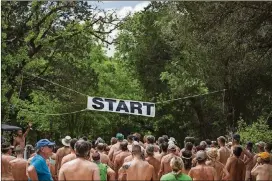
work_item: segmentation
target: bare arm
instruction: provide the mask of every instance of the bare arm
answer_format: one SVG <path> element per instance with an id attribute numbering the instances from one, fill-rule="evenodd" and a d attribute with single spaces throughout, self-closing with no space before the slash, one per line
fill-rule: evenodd
<path id="1" fill-rule="evenodd" d="M 15 149 L 16 146 L 16 137 L 14 137 L 13 140 L 13 145 Z"/>
<path id="2" fill-rule="evenodd" d="M 112 145 L 111 147 L 108 155 L 111 162 L 112 160 L 113 162 L 113 157 L 114 149 Z"/>
<path id="3" fill-rule="evenodd" d="M 229 179 L 229 172 L 228 171 L 224 166 L 223 170 L 224 178 L 223 176 L 222 180 L 226 180 Z"/>
<path id="4" fill-rule="evenodd" d="M 245 164 L 246 164 L 252 160 L 253 158 L 253 154 L 252 154 L 248 151 L 245 149 L 243 149 L 243 152 L 248 158 Z"/>
<path id="5" fill-rule="evenodd" d="M 251 173 L 253 176 L 257 176 L 259 172 L 260 169 L 259 164 L 260 163 L 257 163 L 252 170 Z"/>
<path id="6" fill-rule="evenodd" d="M 118 174 L 118 180 L 121 181 L 125 181 L 126 179 L 126 173 L 124 168 L 123 167 L 123 166 L 119 169 Z"/>
<path id="7" fill-rule="evenodd" d="M 26 131 L 23 135 L 25 138 L 29 132 L 31 127 L 32 127 L 32 123 L 30 123 L 29 122 L 28 127 Z"/>
<path id="8" fill-rule="evenodd" d="M 225 166 L 225 168 L 229 173 L 230 169 L 230 161 L 231 163 L 230 158 L 229 159 L 228 157 L 227 162 Z"/>
<path id="9" fill-rule="evenodd" d="M 33 181 L 38 181 L 38 178 L 37 173 L 34 166 L 32 165 L 27 168 L 29 178 Z"/>
<path id="10" fill-rule="evenodd" d="M 62 164 L 58 162 L 60 162 L 59 153 L 59 149 L 56 154 L 56 158 L 55 167 L 56 176 L 58 176 L 59 168 L 59 164 Z"/>
<path id="11" fill-rule="evenodd" d="M 164 159 L 162 157 L 160 168 L 159 175 L 158 173 L 159 179 L 162 177 L 164 169 L 164 164 L 163 163 Z"/>

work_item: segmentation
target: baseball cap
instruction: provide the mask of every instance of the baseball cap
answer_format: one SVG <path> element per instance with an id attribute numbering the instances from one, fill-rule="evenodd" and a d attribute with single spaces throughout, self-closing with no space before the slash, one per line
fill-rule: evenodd
<path id="1" fill-rule="evenodd" d="M 261 159 L 266 160 L 270 159 L 270 154 L 267 152 L 262 152 L 257 155 L 261 158 Z"/>
<path id="2" fill-rule="evenodd" d="M 197 152 L 196 155 L 196 160 L 201 161 L 206 159 L 207 157 L 207 155 L 205 151 L 201 150 Z"/>
<path id="3" fill-rule="evenodd" d="M 52 146 L 56 144 L 53 142 L 51 142 L 47 139 L 42 139 L 40 140 L 36 143 L 36 149 L 38 149 L 42 147 L 48 146 Z"/>
<path id="4" fill-rule="evenodd" d="M 265 147 L 265 145 L 266 143 L 262 141 L 257 142 L 255 145 L 261 147 Z"/>
<path id="5" fill-rule="evenodd" d="M 119 141 L 122 141 L 124 139 L 124 135 L 120 133 L 118 133 L 117 132 L 116 137 Z"/>
<path id="6" fill-rule="evenodd" d="M 234 134 L 232 137 L 234 140 L 239 141 L 240 141 L 240 135 L 238 134 Z"/>

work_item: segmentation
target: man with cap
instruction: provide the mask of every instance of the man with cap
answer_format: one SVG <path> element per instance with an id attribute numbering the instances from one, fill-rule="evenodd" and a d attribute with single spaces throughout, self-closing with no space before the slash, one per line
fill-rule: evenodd
<path id="1" fill-rule="evenodd" d="M 258 154 L 259 153 L 263 152 L 266 150 L 264 148 L 266 143 L 262 141 L 260 141 L 255 144 L 257 147 Z M 255 155 L 253 158 L 253 166 L 255 166 L 257 162 L 258 155 Z"/>
<path id="2" fill-rule="evenodd" d="M 267 181 L 271 181 L 272 179 L 272 165 L 270 163 L 270 154 L 266 152 L 262 152 L 256 155 L 258 156 L 258 157 L 256 166 L 252 169 L 251 174 L 254 176 L 256 176 L 256 181 L 262 181 L 266 180 Z"/>
<path id="3" fill-rule="evenodd" d="M 13 178 L 11 170 L 11 166 L 10 161 L 15 159 L 15 157 L 11 156 L 12 151 L 11 148 L 10 143 L 9 143 L 5 142 L 7 143 L 2 143 L 1 148 L 1 153 L 2 151 L 1 158 L 1 168 L 2 180 L 13 180 Z"/>
<path id="4" fill-rule="evenodd" d="M 160 160 L 156 159 L 154 156 L 154 146 L 152 145 L 147 145 L 146 149 L 146 153 L 147 157 L 145 159 L 148 163 L 154 167 L 155 175 L 156 177 L 153 179 L 158 180 L 159 180 L 158 176 L 160 169 Z"/>
<path id="5" fill-rule="evenodd" d="M 170 162 L 172 158 L 177 156 L 176 153 L 176 145 L 172 144 L 169 144 L 168 147 L 168 154 L 163 157 L 162 156 L 161 162 L 159 174 L 159 178 L 163 175 L 168 173 L 172 171 L 172 169 L 170 165 Z"/>
<path id="6" fill-rule="evenodd" d="M 196 160 L 198 164 L 189 171 L 188 175 L 194 180 L 205 180 L 209 181 L 218 179 L 217 178 L 217 175 L 216 170 L 212 167 L 205 164 L 206 160 L 207 160 L 207 156 L 206 152 L 201 150 L 196 153 Z"/>
<path id="7" fill-rule="evenodd" d="M 98 152 L 96 152 L 92 154 L 92 159 L 93 163 L 95 163 L 99 168 L 100 177 L 101 181 L 114 181 L 115 179 L 115 175 L 116 175 L 114 170 L 111 169 L 107 164 L 101 163 L 100 159 L 101 157 L 100 158 L 100 153 Z"/>
<path id="8" fill-rule="evenodd" d="M 87 141 L 81 140 L 80 140 L 76 142 L 75 146 L 75 150 L 76 156 L 77 158 L 62 165 L 62 166 L 59 171 L 58 179 L 59 181 L 74 180 L 85 180 L 96 181 L 100 180 L 99 169 L 97 165 L 88 160 L 90 157 L 90 145 Z"/>
<path id="9" fill-rule="evenodd" d="M 114 161 L 114 157 L 113 159 L 114 153 L 115 153 L 119 151 L 120 153 L 120 144 L 123 140 L 124 139 L 124 135 L 120 133 L 117 133 L 116 135 L 117 141 L 118 139 L 117 143 L 112 146 L 111 147 L 109 153 L 109 155 L 108 155 L 111 161 Z"/>
<path id="10" fill-rule="evenodd" d="M 226 144 L 226 140 L 224 136 L 221 136 L 217 138 L 218 145 L 221 147 L 218 149 L 218 154 L 217 161 L 218 161 L 224 165 L 226 164 L 228 158 L 230 157 L 231 151 L 230 149 L 226 147 L 225 142 Z"/>
<path id="11" fill-rule="evenodd" d="M 72 160 L 76 159 L 76 156 L 74 148 L 75 148 L 75 145 L 78 140 L 75 138 L 73 138 L 70 142 L 70 147 L 71 153 L 67 155 L 62 158 L 61 166 L 65 163 Z"/>
<path id="12" fill-rule="evenodd" d="M 36 144 L 36 154 L 31 160 L 30 165 L 27 169 L 29 178 L 34 181 L 34 180 L 45 181 L 53 181 L 50 171 L 47 164 L 46 165 L 46 160 L 52 155 L 52 151 L 55 144 L 56 143 L 51 142 L 47 139 L 40 139 Z"/>
<path id="13" fill-rule="evenodd" d="M 240 159 L 241 157 L 242 151 L 243 153 L 243 148 L 239 145 L 240 146 L 235 146 L 233 147 L 233 151 L 232 156 L 228 158 L 227 162 L 225 167 L 229 173 L 229 180 L 233 181 L 234 180 L 245 180 L 245 174 L 246 170 L 245 163 Z"/>
<path id="14" fill-rule="evenodd" d="M 59 170 L 61 166 L 61 164 L 63 157 L 71 153 L 70 144 L 70 142 L 72 138 L 70 136 L 66 136 L 66 137 L 61 140 L 61 141 L 64 146 L 61 148 L 57 150 L 56 157 L 56 161 L 55 166 L 56 174 L 58 175 Z"/>
<path id="15" fill-rule="evenodd" d="M 27 181 L 28 179 L 27 174 L 26 176 L 26 171 L 27 161 L 23 158 L 24 148 L 23 150 L 19 144 L 15 149 L 15 153 L 17 158 L 11 161 L 10 162 L 12 173 L 14 180 L 18 180 Z"/>

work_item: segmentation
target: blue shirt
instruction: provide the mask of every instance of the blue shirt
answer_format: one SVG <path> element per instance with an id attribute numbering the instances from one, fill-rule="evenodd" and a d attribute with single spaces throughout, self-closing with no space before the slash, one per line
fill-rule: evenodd
<path id="1" fill-rule="evenodd" d="M 38 154 L 36 154 L 31 161 L 30 165 L 33 165 L 34 166 L 37 173 L 38 179 L 40 181 L 53 181 L 50 171 L 46 163 L 46 161 L 43 157 Z"/>

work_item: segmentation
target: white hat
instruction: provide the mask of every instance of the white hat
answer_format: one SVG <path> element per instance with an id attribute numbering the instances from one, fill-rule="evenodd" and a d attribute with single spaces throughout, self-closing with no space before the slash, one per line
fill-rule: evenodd
<path id="1" fill-rule="evenodd" d="M 62 144 L 65 146 L 70 146 L 71 137 L 70 136 L 66 136 L 66 137 L 62 139 Z"/>

